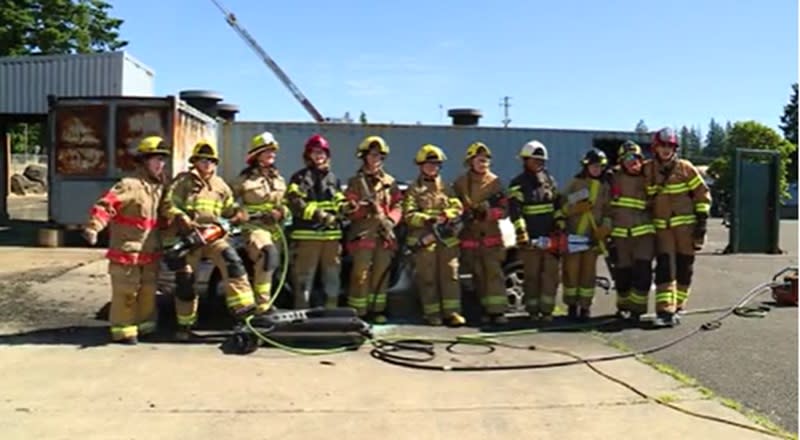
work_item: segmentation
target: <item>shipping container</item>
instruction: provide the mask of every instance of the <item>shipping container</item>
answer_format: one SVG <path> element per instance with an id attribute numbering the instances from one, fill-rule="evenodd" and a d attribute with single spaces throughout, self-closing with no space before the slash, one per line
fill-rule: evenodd
<path id="1" fill-rule="evenodd" d="M 244 160 L 251 137 L 263 131 L 272 131 L 280 145 L 278 164 L 286 178 L 303 166 L 302 153 L 304 141 L 314 133 L 321 133 L 329 140 L 332 152 L 332 168 L 342 182 L 355 173 L 360 164 L 355 155 L 356 148 L 363 138 L 369 135 L 378 135 L 384 137 L 392 149 L 385 163 L 386 169 L 401 181 L 410 181 L 417 177 L 419 171 L 413 160 L 415 153 L 423 144 L 432 143 L 444 149 L 448 159 L 442 170 L 442 176 L 450 182 L 464 171 L 464 155 L 469 144 L 476 141 L 483 141 L 493 152 L 492 170 L 507 182 L 522 170 L 517 155 L 521 147 L 530 140 L 537 139 L 547 146 L 550 158 L 548 167 L 560 184 L 564 185 L 579 170 L 579 162 L 585 152 L 592 148 L 601 148 L 615 160 L 618 147 L 627 139 L 635 140 L 645 147 L 650 144 L 647 134 L 631 132 L 506 128 L 500 127 L 456 126 L 328 124 L 236 121 L 222 124 L 219 133 L 222 158 L 221 175 L 230 182 L 245 165 Z"/>
<path id="2" fill-rule="evenodd" d="M 85 224 L 91 204 L 121 177 L 131 172 L 135 166 L 133 156 L 139 141 L 146 136 L 159 135 L 168 140 L 172 147 L 172 158 L 168 166 L 168 173 L 172 176 L 188 169 L 188 159 L 195 143 L 202 139 L 216 140 L 217 121 L 177 98 L 169 96 L 156 98 L 104 97 L 71 97 L 63 98 L 51 97 L 48 120 L 49 181 L 49 221 L 57 225 L 70 226 Z"/>
<path id="3" fill-rule="evenodd" d="M 90 54 L 7 57 L 0 58 L 0 114 L 12 114 L 45 115 L 48 111 L 47 96 L 52 94 L 60 97 L 77 96 L 129 96 L 152 97 L 154 88 L 154 71 L 125 52 L 114 52 Z"/>

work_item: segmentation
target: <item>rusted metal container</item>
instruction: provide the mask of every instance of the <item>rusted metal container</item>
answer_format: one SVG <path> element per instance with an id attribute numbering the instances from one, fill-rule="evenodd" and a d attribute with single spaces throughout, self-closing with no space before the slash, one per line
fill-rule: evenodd
<path id="1" fill-rule="evenodd" d="M 200 139 L 216 140 L 216 121 L 176 97 L 140 98 L 118 97 L 75 97 L 59 98 L 51 96 L 49 100 L 48 131 L 49 171 L 49 221 L 62 227 L 85 224 L 91 204 L 121 177 L 134 170 L 135 164 L 133 156 L 140 140 L 146 136 L 159 135 L 168 140 L 172 147 L 172 157 L 167 171 L 172 176 L 188 168 L 188 159 L 193 145 Z"/>

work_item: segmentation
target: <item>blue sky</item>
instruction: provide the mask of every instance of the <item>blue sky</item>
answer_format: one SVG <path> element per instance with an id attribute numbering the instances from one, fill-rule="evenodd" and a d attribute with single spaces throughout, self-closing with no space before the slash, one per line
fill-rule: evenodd
<path id="1" fill-rule="evenodd" d="M 745 1 L 702 0 L 644 1 L 499 1 L 456 0 L 387 2 L 357 0 L 336 2 L 322 1 L 225 0 L 221 1 L 287 73 L 324 116 L 341 117 L 348 111 L 355 119 L 363 110 L 371 122 L 447 124 L 446 108 L 477 107 L 485 113 L 480 125 L 499 126 L 503 118 L 500 98 L 511 95 L 510 126 L 630 130 L 643 118 L 651 130 L 666 125 L 700 125 L 704 132 L 711 117 L 721 121 L 751 119 L 776 127 L 798 73 L 797 3 L 793 0 Z M 155 70 L 155 93 L 164 95 L 197 88 L 215 90 L 241 108 L 238 120 L 309 121 L 311 117 L 228 24 L 210 0 L 113 0 L 113 14 L 125 20 L 120 33 L 131 43 L 126 50 Z"/>

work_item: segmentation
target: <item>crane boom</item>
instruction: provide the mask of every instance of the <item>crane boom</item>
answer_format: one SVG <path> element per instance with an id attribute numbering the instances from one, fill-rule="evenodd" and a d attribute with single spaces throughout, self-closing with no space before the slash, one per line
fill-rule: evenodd
<path id="1" fill-rule="evenodd" d="M 288 76 L 244 28 L 240 26 L 234 14 L 228 11 L 216 0 L 211 0 L 225 16 L 227 22 L 254 51 L 261 57 L 263 61 L 278 77 L 316 122 L 324 122 L 325 118 L 321 114 L 291 80 Z"/>

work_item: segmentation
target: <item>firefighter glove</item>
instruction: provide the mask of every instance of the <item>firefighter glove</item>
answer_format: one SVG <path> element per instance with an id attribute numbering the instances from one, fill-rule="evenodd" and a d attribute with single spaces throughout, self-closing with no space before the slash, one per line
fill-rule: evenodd
<path id="1" fill-rule="evenodd" d="M 522 230 L 516 232 L 516 242 L 517 246 L 523 247 L 528 245 L 530 241 L 529 237 L 526 231 Z"/>
<path id="2" fill-rule="evenodd" d="M 323 213 L 321 217 L 321 223 L 326 227 L 327 227 L 331 228 L 336 226 L 338 218 L 334 214 L 328 213 Z"/>
<path id="3" fill-rule="evenodd" d="M 230 219 L 231 224 L 237 225 L 245 222 L 249 220 L 249 216 L 247 212 L 242 210 L 238 210 Z"/>
<path id="4" fill-rule="evenodd" d="M 603 242 L 609 236 L 611 232 L 611 228 L 605 225 L 598 225 L 598 226 L 594 231 L 594 239 L 599 242 Z"/>
<path id="5" fill-rule="evenodd" d="M 705 238 L 707 231 L 707 219 L 698 217 L 694 226 L 693 235 L 693 239 L 701 241 Z"/>
<path id="6" fill-rule="evenodd" d="M 280 209 L 273 209 L 271 212 L 271 216 L 274 220 L 274 221 L 278 222 L 282 221 L 284 217 L 284 212 Z"/>
<path id="7" fill-rule="evenodd" d="M 580 215 L 590 211 L 592 208 L 592 203 L 587 200 L 582 200 L 570 206 L 569 211 L 570 216 Z"/>
<path id="8" fill-rule="evenodd" d="M 174 220 L 178 227 L 185 231 L 193 229 L 195 225 L 191 218 L 184 214 L 176 216 Z"/>
<path id="9" fill-rule="evenodd" d="M 87 228 L 82 231 L 82 235 L 87 242 L 91 245 L 95 245 L 97 242 L 97 238 L 98 234 L 96 230 L 89 228 Z"/>

